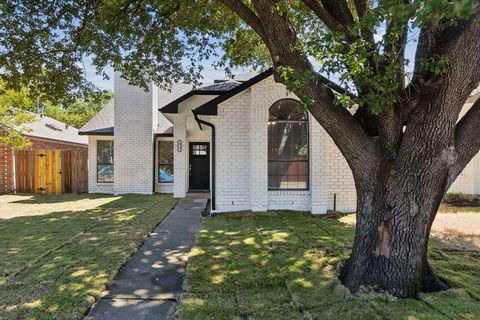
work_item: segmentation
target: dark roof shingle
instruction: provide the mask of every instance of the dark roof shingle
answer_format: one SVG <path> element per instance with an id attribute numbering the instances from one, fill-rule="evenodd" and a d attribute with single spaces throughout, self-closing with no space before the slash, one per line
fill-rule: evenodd
<path id="1" fill-rule="evenodd" d="M 79 135 L 113 135 L 114 131 L 113 129 L 114 125 L 114 103 L 113 99 L 103 107 L 92 119 L 79 130 Z"/>

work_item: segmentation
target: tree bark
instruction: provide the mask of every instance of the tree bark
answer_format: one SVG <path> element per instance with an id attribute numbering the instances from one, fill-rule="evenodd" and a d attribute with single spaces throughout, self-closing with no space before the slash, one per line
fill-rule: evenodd
<path id="1" fill-rule="evenodd" d="M 356 234 L 351 256 L 346 262 L 341 271 L 340 277 L 345 286 L 355 293 L 361 286 L 370 287 L 375 290 L 385 292 L 401 298 L 413 298 L 420 292 L 427 292 L 443 290 L 448 288 L 447 284 L 433 273 L 428 263 L 427 256 L 428 241 L 431 227 L 445 190 L 448 173 L 447 167 L 440 164 L 437 158 L 433 157 L 414 167 L 404 167 L 401 161 L 392 163 L 385 161 L 378 170 L 375 187 L 371 189 L 367 189 L 357 184 L 357 213 Z M 432 169 L 427 171 L 423 163 L 430 163 L 434 165 Z M 423 157 L 421 149 L 418 149 L 417 158 Z"/>
<path id="2" fill-rule="evenodd" d="M 456 125 L 461 108 L 472 91 L 479 84 L 480 48 L 480 9 L 473 16 L 456 24 L 430 23 L 423 27 L 420 37 L 413 81 L 406 87 L 400 86 L 395 104 L 384 108 L 378 116 L 369 115 L 365 104 L 356 115 L 352 116 L 349 111 L 336 105 L 333 92 L 316 77 L 305 80 L 304 90 L 296 90 L 297 96 L 314 102 L 308 110 L 330 136 L 345 158 L 352 171 L 357 191 L 357 224 L 352 254 L 343 267 L 340 277 L 344 284 L 353 292 L 364 286 L 387 292 L 397 297 L 415 297 L 417 293 L 447 289 L 447 284 L 433 273 L 428 263 L 427 252 L 430 230 L 444 193 L 480 147 L 476 134 L 480 112 L 480 102 Z M 287 14 L 274 9 L 277 0 L 255 0 L 251 9 L 232 0 L 220 0 L 236 13 L 259 34 L 270 52 L 274 68 L 286 67 L 300 74 L 312 72 L 312 67 L 298 45 L 297 33 Z M 354 24 L 346 1 L 304 0 L 304 4 L 313 12 L 333 31 L 343 33 L 348 41 L 355 40 L 349 31 Z M 445 55 L 449 62 L 447 70 L 442 73 L 433 73 L 422 69 L 420 61 Z M 354 4 L 361 17 L 368 8 L 367 1 L 358 0 Z M 403 52 L 404 38 L 399 42 L 388 47 L 394 53 Z M 362 29 L 363 38 L 373 45 L 373 35 Z M 403 73 L 397 74 L 403 82 Z"/>

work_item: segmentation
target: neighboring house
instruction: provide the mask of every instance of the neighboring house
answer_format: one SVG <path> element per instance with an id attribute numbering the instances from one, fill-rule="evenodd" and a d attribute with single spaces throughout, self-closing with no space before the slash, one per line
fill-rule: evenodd
<path id="1" fill-rule="evenodd" d="M 87 150 L 88 138 L 78 135 L 78 129 L 52 118 L 32 113 L 35 117 L 33 121 L 22 125 L 22 129 L 16 128 L 22 132 L 23 136 L 28 137 L 32 144 L 27 150 L 70 150 L 74 151 Z M 0 146 L 0 193 L 15 192 L 15 151 L 6 145 Z"/>
<path id="2" fill-rule="evenodd" d="M 480 153 L 478 153 L 470 162 L 464 169 L 450 188 L 448 192 L 455 192 L 469 194 L 480 194 Z M 477 99 L 480 99 L 480 86 L 469 98 L 463 108 L 460 114 L 459 119 L 471 108 Z M 480 132 L 480 123 L 479 125 L 479 134 Z"/>
<path id="3" fill-rule="evenodd" d="M 80 130 L 80 134 L 89 136 L 89 191 L 119 194 L 126 193 L 173 193 L 175 197 L 184 197 L 188 192 L 203 191 L 210 192 L 211 212 L 219 212 L 243 210 L 264 211 L 272 209 L 287 209 L 325 213 L 329 208 L 344 211 L 354 211 L 356 206 L 356 193 L 352 174 L 345 160 L 333 141 L 309 113 L 300 111 L 298 98 L 286 90 L 285 86 L 275 82 L 271 69 L 260 74 L 219 81 L 211 85 L 192 90 L 189 85 L 174 85 L 171 91 L 162 91 L 152 84 L 147 92 L 140 88 L 131 86 L 116 73 L 114 83 L 114 103 L 106 105 L 95 117 Z M 330 83 L 333 89 L 340 90 L 335 84 Z M 477 179 L 476 189 L 480 187 L 480 179 Z M 478 165 L 473 171 L 479 172 Z"/>

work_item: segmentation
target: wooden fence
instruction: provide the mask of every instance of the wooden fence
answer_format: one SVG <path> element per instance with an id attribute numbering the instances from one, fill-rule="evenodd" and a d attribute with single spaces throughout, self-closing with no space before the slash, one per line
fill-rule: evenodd
<path id="1" fill-rule="evenodd" d="M 78 193 L 87 192 L 87 178 L 88 174 L 87 167 L 87 151 L 53 150 L 37 150 L 33 151 L 17 151 L 15 157 L 15 161 L 16 191 L 20 193 L 34 193 L 49 194 L 72 193 Z"/>

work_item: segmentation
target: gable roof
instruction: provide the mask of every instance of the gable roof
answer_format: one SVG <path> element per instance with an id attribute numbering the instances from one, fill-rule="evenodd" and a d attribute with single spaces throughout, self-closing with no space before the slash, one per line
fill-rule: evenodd
<path id="1" fill-rule="evenodd" d="M 231 80 L 232 81 L 224 81 L 192 90 L 181 96 L 159 109 L 163 113 L 178 113 L 178 108 L 179 104 L 191 97 L 195 95 L 220 95 L 233 89 L 241 84 L 240 82 Z"/>
<path id="2" fill-rule="evenodd" d="M 200 106 L 195 109 L 195 113 L 199 115 L 217 115 L 217 108 L 219 104 L 225 101 L 243 91 L 257 83 L 267 78 L 273 74 L 273 68 L 270 68 L 265 71 L 236 86 L 230 90 Z"/>
<path id="3" fill-rule="evenodd" d="M 21 132 L 23 136 L 38 138 L 61 141 L 70 143 L 81 144 L 88 144 L 88 138 L 78 135 L 78 129 L 72 126 L 66 124 L 60 121 L 46 116 L 42 116 L 31 112 L 27 113 L 34 115 L 35 118 L 32 122 L 23 124 L 15 128 L 17 130 Z"/>
<path id="4" fill-rule="evenodd" d="M 194 113 L 201 115 L 217 115 L 218 111 L 218 105 L 223 102 L 238 94 L 248 88 L 265 79 L 273 74 L 273 68 L 270 68 L 265 71 L 250 79 L 244 82 L 240 85 L 234 88 L 228 92 L 194 109 Z M 357 98 L 355 95 L 347 91 L 339 85 L 325 77 L 319 74 L 317 75 L 324 85 L 337 92 L 343 94 L 347 94 L 353 98 Z"/>
<path id="5" fill-rule="evenodd" d="M 173 137 L 174 135 L 174 128 L 172 124 L 171 126 L 163 130 L 161 129 L 156 131 L 154 135 L 157 137 Z"/>
<path id="6" fill-rule="evenodd" d="M 79 130 L 79 135 L 114 135 L 114 103 L 113 99 L 108 103 L 87 123 Z"/>

